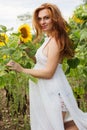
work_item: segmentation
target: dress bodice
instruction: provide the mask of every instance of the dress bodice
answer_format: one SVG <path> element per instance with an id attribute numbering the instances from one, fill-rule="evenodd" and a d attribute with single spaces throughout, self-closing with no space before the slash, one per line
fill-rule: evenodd
<path id="1" fill-rule="evenodd" d="M 35 55 L 36 59 L 36 63 L 34 68 L 44 68 L 47 62 L 47 56 L 43 54 L 43 50 L 46 45 L 47 45 L 51 38 L 52 37 L 46 37 L 44 42 L 41 46 L 37 51 Z M 60 66 L 62 69 L 62 64 L 59 63 L 57 68 Z"/>
<path id="2" fill-rule="evenodd" d="M 46 66 L 45 65 L 47 61 L 47 57 L 43 54 L 43 50 L 47 43 L 49 42 L 50 38 L 51 37 L 46 37 L 44 42 L 41 46 L 37 51 L 35 56 L 36 58 L 36 66 L 38 64 L 42 66 Z"/>

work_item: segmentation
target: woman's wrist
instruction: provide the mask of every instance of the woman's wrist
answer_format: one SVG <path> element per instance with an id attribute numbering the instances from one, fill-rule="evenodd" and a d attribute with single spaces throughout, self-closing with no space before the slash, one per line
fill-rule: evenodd
<path id="1" fill-rule="evenodd" d="M 25 73 L 25 68 L 23 68 L 22 67 L 21 72 Z"/>
<path id="2" fill-rule="evenodd" d="M 26 74 L 29 74 L 29 69 L 23 68 L 22 67 L 22 72 Z"/>

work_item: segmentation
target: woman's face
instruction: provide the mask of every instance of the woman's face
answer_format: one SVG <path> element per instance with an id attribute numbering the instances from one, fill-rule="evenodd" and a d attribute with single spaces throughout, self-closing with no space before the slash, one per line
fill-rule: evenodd
<path id="1" fill-rule="evenodd" d="M 38 14 L 38 21 L 43 32 L 47 33 L 51 33 L 53 26 L 52 20 L 49 13 L 49 9 L 42 9 L 44 10 L 40 10 Z"/>

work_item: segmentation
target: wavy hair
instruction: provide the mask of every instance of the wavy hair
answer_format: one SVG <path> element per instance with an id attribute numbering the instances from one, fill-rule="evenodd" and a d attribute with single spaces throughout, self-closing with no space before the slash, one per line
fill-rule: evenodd
<path id="1" fill-rule="evenodd" d="M 43 32 L 39 24 L 38 17 L 39 10 L 40 11 L 44 9 L 48 9 L 49 11 L 49 13 L 53 23 L 53 28 L 52 33 L 51 33 L 53 37 L 55 37 L 56 40 L 60 48 L 60 55 L 63 57 L 72 58 L 74 56 L 74 52 L 71 40 L 70 40 L 68 35 L 66 31 L 66 23 L 67 23 L 62 16 L 61 12 L 60 11 L 56 5 L 48 3 L 45 3 L 43 4 L 34 11 L 33 18 L 33 24 L 36 31 L 36 39 L 39 39 L 40 41 L 39 37 L 40 39 L 43 34 Z"/>

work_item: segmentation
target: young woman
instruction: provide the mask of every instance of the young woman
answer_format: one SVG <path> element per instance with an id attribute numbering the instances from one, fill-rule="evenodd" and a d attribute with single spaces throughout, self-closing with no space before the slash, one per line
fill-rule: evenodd
<path id="1" fill-rule="evenodd" d="M 29 82 L 30 102 L 30 116 L 31 130 L 83 130 L 87 130 L 87 113 L 83 113 L 78 107 L 77 103 L 75 99 L 71 88 L 62 69 L 62 62 L 65 57 L 67 58 L 71 58 L 75 55 L 72 48 L 71 43 L 66 32 L 66 27 L 65 22 L 59 10 L 56 5 L 48 3 L 44 3 L 46 4 L 43 4 L 35 10 L 33 18 L 33 23 L 36 30 L 36 36 L 38 40 L 41 37 L 43 33 L 47 35 L 44 42 L 38 50 L 35 56 L 36 58 L 36 63 L 34 68 L 32 69 L 23 68 L 22 66 L 17 63 L 13 61 L 11 61 L 6 65 L 10 67 L 10 68 L 19 72 L 23 72 L 31 75 L 38 78 L 38 83 L 35 83 L 31 81 Z M 64 125 L 66 121 L 67 122 L 71 120 L 75 123 L 69 127 L 68 126 L 70 125 Z"/>

